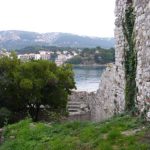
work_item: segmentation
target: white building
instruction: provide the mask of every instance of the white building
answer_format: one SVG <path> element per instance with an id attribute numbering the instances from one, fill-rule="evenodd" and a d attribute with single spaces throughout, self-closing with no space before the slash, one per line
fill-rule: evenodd
<path id="1" fill-rule="evenodd" d="M 11 53 L 6 51 L 5 49 L 5 51 L 1 50 L 0 51 L 0 57 L 4 57 L 5 56 L 9 57 Z"/>
<path id="2" fill-rule="evenodd" d="M 50 60 L 51 56 L 51 52 L 43 51 L 39 51 L 39 54 L 32 53 L 28 54 L 22 54 L 18 55 L 18 59 L 23 60 L 21 61 L 35 60 L 41 60 L 39 59 L 44 60 Z"/>
<path id="3" fill-rule="evenodd" d="M 29 54 L 24 54 L 18 55 L 18 59 L 22 60 L 22 61 L 35 60 L 39 60 L 40 59 L 40 55 L 38 54 L 31 53 Z"/>
<path id="4" fill-rule="evenodd" d="M 47 51 L 39 51 L 40 55 L 40 59 L 45 60 L 50 60 L 51 56 L 51 52 Z"/>
<path id="5" fill-rule="evenodd" d="M 58 55 L 55 61 L 55 62 L 59 67 L 61 65 L 67 60 L 66 55 L 62 54 L 61 54 L 59 55 Z"/>

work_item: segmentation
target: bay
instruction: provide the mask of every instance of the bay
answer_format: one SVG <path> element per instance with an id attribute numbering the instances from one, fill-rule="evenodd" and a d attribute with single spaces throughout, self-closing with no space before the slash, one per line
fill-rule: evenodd
<path id="1" fill-rule="evenodd" d="M 74 66 L 73 69 L 75 75 L 75 79 L 77 90 L 78 91 L 83 91 L 92 92 L 97 91 L 98 87 L 99 89 L 100 78 L 102 74 L 102 73 L 105 69 L 107 67 L 101 66 Z"/>

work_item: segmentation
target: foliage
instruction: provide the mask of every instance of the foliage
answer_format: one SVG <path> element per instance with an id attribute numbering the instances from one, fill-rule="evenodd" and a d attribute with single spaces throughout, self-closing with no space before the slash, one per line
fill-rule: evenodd
<path id="1" fill-rule="evenodd" d="M 49 46 L 41 45 L 43 46 L 36 45 L 34 46 L 28 46 L 21 49 L 17 49 L 16 52 L 20 54 L 29 53 L 38 53 L 40 51 L 44 51 L 42 50 L 47 51 L 55 52 L 60 51 L 70 51 L 68 52 L 74 51 L 78 51 L 78 48 L 70 47 L 72 48 L 68 47 L 61 47 L 53 46 Z"/>
<path id="2" fill-rule="evenodd" d="M 132 5 L 129 5 L 127 9 L 126 8 L 125 18 L 122 24 L 123 24 L 123 29 L 124 35 L 128 45 L 128 48 L 125 48 L 125 75 L 126 79 L 125 94 L 126 106 L 126 110 L 129 111 L 133 110 L 135 107 L 136 88 L 136 83 L 135 79 L 136 77 L 137 59 L 135 47 L 134 30 L 135 17 L 134 14 L 134 7 L 133 9 Z"/>
<path id="3" fill-rule="evenodd" d="M 18 110 L 22 109 L 21 104 L 23 102 L 19 101 L 18 88 L 17 84 L 18 84 L 17 80 L 19 65 L 20 65 L 20 61 L 15 58 L 17 57 L 10 57 L 12 58 L 4 57 L 0 59 L 0 107 L 5 107 L 12 111 L 20 111 Z"/>
<path id="4" fill-rule="evenodd" d="M 8 123 L 9 120 L 11 116 L 11 113 L 7 108 L 3 107 L 1 108 L 0 109 L 0 127 L 1 127 Z"/>
<path id="5" fill-rule="evenodd" d="M 74 57 L 70 59 L 67 61 L 66 62 L 66 63 L 75 64 L 82 64 L 82 57 L 80 56 L 74 56 Z"/>
<path id="6" fill-rule="evenodd" d="M 100 53 L 95 54 L 94 58 L 96 63 L 102 64 L 106 63 L 110 63 L 115 61 L 115 50 L 112 48 L 108 50 L 102 50 L 98 49 L 98 52 Z"/>
<path id="7" fill-rule="evenodd" d="M 110 63 L 115 61 L 115 50 L 113 48 L 107 49 L 103 49 L 99 47 L 95 47 L 97 48 L 87 48 L 83 49 L 81 53 L 79 55 L 72 58 L 68 61 L 66 62 L 73 64 L 91 64 L 89 63 L 93 64 L 94 63 L 99 64 L 103 64 Z"/>
<path id="8" fill-rule="evenodd" d="M 66 109 L 67 99 L 68 94 L 71 94 L 71 89 L 75 88 L 74 75 L 72 69 L 70 65 L 65 65 L 58 68 L 55 63 L 47 61 L 42 60 L 34 61 L 30 61 L 25 63 L 21 62 L 15 57 L 7 58 L 0 58 L 0 101 L 1 107 L 5 107 L 14 112 L 24 112 L 29 113 L 34 121 L 38 120 L 39 111 L 42 109 L 41 106 L 45 108 L 48 107 L 48 109 L 52 110 L 56 109 L 60 111 Z"/>
<path id="9" fill-rule="evenodd" d="M 123 150 L 137 150 L 135 149 L 144 150 L 148 150 L 150 147 L 150 143 L 145 141 L 144 140 L 147 134 L 150 131 L 148 126 L 145 126 L 145 129 L 141 127 L 144 125 L 140 123 L 138 119 L 128 116 L 124 116 L 120 117 L 116 117 L 102 123 L 82 122 L 68 122 L 56 124 L 33 123 L 32 121 L 27 119 L 16 124 L 7 126 L 4 132 L 5 142 L 0 146 L 0 150 L 12 150 L 10 149 L 19 150 L 49 150 L 116 150 L 114 149 Z M 122 134 L 124 131 L 128 132 L 133 130 L 139 128 L 142 130 L 137 133 L 129 135 Z"/>

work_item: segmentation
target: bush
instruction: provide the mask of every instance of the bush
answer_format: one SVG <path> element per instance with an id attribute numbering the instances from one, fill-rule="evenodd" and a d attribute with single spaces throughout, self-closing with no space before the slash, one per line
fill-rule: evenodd
<path id="1" fill-rule="evenodd" d="M 60 66 L 56 66 L 56 64 L 52 62 L 44 60 L 39 60 L 24 62 L 22 62 L 14 56 L 15 57 L 4 57 L 0 59 L 0 101 L 1 107 L 6 107 L 14 113 L 14 116 L 19 113 L 21 115 L 29 113 L 31 117 L 34 121 L 38 121 L 39 115 L 40 110 L 42 105 L 45 109 L 47 106 L 52 110 L 62 110 L 66 111 L 67 100 L 69 94 L 71 94 L 71 90 L 75 88 L 74 73 L 73 73 L 71 65 L 67 64 Z"/>
<path id="2" fill-rule="evenodd" d="M 9 119 L 10 119 L 11 113 L 7 108 L 3 107 L 1 108 L 0 109 L 0 127 L 1 127 L 8 123 Z"/>

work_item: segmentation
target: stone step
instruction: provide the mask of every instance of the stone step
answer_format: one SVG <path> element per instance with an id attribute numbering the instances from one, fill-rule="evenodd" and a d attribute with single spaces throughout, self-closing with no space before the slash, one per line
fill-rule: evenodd
<path id="1" fill-rule="evenodd" d="M 74 115 L 82 113 L 81 112 L 81 104 L 83 103 L 76 101 L 69 101 L 67 105 L 67 110 L 68 108 L 69 115 Z"/>
<path id="2" fill-rule="evenodd" d="M 68 110 L 72 110 L 70 109 L 75 110 L 80 110 L 80 106 L 79 108 L 75 108 L 72 107 L 68 108 Z"/>
<path id="3" fill-rule="evenodd" d="M 80 108 L 82 106 L 78 105 L 68 105 L 67 108 Z"/>
<path id="4" fill-rule="evenodd" d="M 80 106 L 75 105 L 71 105 L 66 107 L 69 109 L 70 108 L 80 109 Z"/>
<path id="5" fill-rule="evenodd" d="M 80 110 L 78 109 L 68 109 L 69 114 L 71 112 L 80 112 Z"/>
<path id="6" fill-rule="evenodd" d="M 66 104 L 69 106 L 80 106 L 82 104 Z"/>
<path id="7" fill-rule="evenodd" d="M 69 116 L 80 115 L 80 112 L 71 112 L 70 111 Z"/>
<path id="8" fill-rule="evenodd" d="M 79 102 L 75 102 L 71 101 L 67 104 L 67 108 L 75 108 L 80 109 L 81 103 Z"/>
<path id="9" fill-rule="evenodd" d="M 68 104 L 75 104 L 80 105 L 82 103 L 80 102 L 68 101 Z"/>

